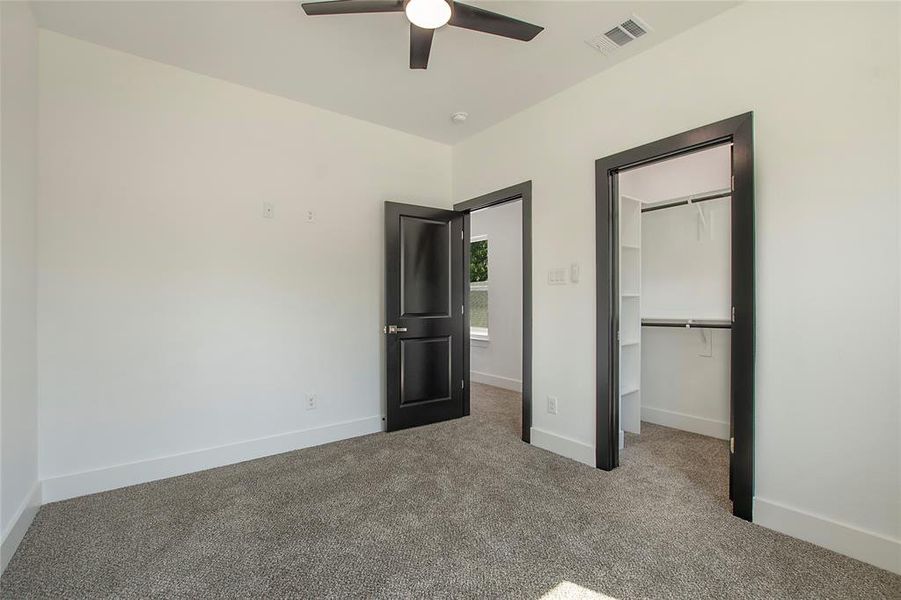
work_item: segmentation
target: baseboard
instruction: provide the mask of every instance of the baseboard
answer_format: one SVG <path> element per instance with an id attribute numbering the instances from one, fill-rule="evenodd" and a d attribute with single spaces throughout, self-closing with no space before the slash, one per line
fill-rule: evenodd
<path id="1" fill-rule="evenodd" d="M 207 449 L 101 469 L 54 477 L 43 480 L 43 501 L 47 503 L 181 475 L 291 451 L 382 431 L 382 420 L 379 415 L 365 418 L 303 430 Z"/>
<path id="2" fill-rule="evenodd" d="M 720 439 L 728 440 L 730 436 L 729 423 L 658 408 L 643 406 L 641 410 L 641 420 L 647 422 Z"/>
<path id="3" fill-rule="evenodd" d="M 530 443 L 538 447 L 571 459 L 593 467 L 597 466 L 596 465 L 595 447 L 587 444 L 533 427 L 530 430 Z"/>
<path id="4" fill-rule="evenodd" d="M 30 526 L 42 503 L 42 487 L 41 482 L 36 482 L 16 512 L 9 526 L 2 533 L 2 543 L 0 543 L 0 574 L 4 571 Z"/>
<path id="5" fill-rule="evenodd" d="M 522 381 L 501 376 L 474 371 L 470 371 L 470 377 L 471 381 L 522 393 Z"/>
<path id="6" fill-rule="evenodd" d="M 754 500 L 753 517 L 754 523 L 812 543 L 892 572 L 901 574 L 901 540 L 895 539 L 848 525 L 775 502 L 757 497 Z"/>

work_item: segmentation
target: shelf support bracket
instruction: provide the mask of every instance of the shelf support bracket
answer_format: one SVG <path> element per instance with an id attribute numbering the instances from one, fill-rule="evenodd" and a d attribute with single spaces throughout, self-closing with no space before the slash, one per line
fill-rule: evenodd
<path id="1" fill-rule="evenodd" d="M 700 334 L 702 343 L 702 349 L 699 353 L 699 356 L 706 357 L 713 357 L 712 344 L 712 332 L 708 332 L 706 328 L 699 327 L 698 330 Z"/>
<path id="2" fill-rule="evenodd" d="M 694 198 L 689 198 L 687 202 L 690 205 L 694 205 L 697 211 L 698 217 L 698 229 L 697 233 L 698 241 L 703 241 L 705 232 L 710 234 L 710 229 L 708 221 L 702 207 L 699 202 L 694 202 Z"/>

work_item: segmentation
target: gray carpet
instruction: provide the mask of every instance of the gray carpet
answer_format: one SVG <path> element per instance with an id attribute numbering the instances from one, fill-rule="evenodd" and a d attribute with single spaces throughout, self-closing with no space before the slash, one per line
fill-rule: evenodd
<path id="1" fill-rule="evenodd" d="M 726 506 L 726 443 L 647 424 L 642 435 L 628 437 L 622 468 L 607 474 L 519 442 L 519 396 L 480 385 L 474 394 L 472 417 L 397 433 L 374 435 L 44 506 L 0 581 L 2 598 L 347 598 L 351 597 L 506 598 L 900 598 L 901 577 L 731 517 Z"/>

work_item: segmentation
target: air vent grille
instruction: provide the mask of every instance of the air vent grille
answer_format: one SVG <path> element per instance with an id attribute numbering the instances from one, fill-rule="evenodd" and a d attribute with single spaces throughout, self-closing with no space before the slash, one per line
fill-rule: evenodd
<path id="1" fill-rule="evenodd" d="M 651 30 L 644 21 L 635 15 L 632 15 L 632 17 L 610 29 L 603 34 L 586 41 L 587 44 L 605 55 L 609 55 L 619 48 L 646 34 Z"/>
<path id="2" fill-rule="evenodd" d="M 630 19 L 621 24 L 622 29 L 629 33 L 633 38 L 637 38 L 645 34 L 646 30 L 643 28 L 633 20 Z"/>
<path id="3" fill-rule="evenodd" d="M 615 27 L 605 33 L 605 36 L 615 43 L 619 46 L 623 46 L 629 42 L 630 42 L 634 39 L 624 30 L 619 27 Z"/>

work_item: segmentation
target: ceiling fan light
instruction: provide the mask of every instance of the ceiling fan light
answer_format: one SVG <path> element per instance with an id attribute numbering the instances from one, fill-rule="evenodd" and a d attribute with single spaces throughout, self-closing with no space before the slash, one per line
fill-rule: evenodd
<path id="1" fill-rule="evenodd" d="M 418 27 L 426 29 L 435 29 L 447 24 L 451 17 L 451 7 L 447 0 L 409 0 L 405 7 L 405 13 L 409 21 Z"/>

